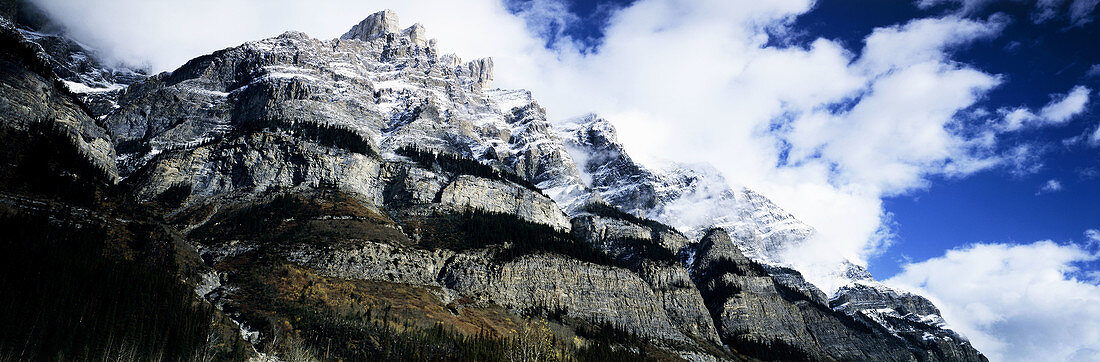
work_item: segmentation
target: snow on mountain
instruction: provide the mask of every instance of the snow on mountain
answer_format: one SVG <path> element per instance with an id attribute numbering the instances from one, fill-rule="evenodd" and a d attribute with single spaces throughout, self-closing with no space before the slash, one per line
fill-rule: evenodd
<path id="1" fill-rule="evenodd" d="M 764 196 L 746 188 L 732 188 L 719 171 L 708 165 L 671 164 L 655 169 L 636 163 L 618 141 L 613 125 L 594 114 L 553 125 L 529 91 L 491 89 L 493 63 L 489 58 L 466 62 L 454 55 L 440 54 L 419 23 L 402 29 L 396 14 L 386 11 L 369 16 L 338 39 L 316 40 L 296 31 L 226 49 L 194 59 L 173 72 L 148 77 L 137 71 L 104 67 L 86 47 L 62 37 L 24 30 L 24 36 L 44 45 L 71 90 L 78 93 L 100 114 L 117 144 L 120 176 L 128 177 L 166 152 L 199 147 L 249 127 L 261 127 L 270 120 L 336 128 L 362 137 L 384 160 L 400 159 L 395 151 L 408 145 L 471 158 L 515 174 L 536 185 L 572 217 L 582 212 L 583 205 L 600 200 L 630 213 L 667 224 L 698 240 L 705 229 L 716 227 L 726 230 L 746 257 L 782 270 L 784 252 L 812 237 L 816 232 Z M 872 279 L 864 268 L 850 264 L 837 267 L 843 286 L 829 291 L 833 308 L 898 332 L 923 331 L 936 338 L 958 338 L 944 328 L 938 311 L 925 298 L 891 289 Z M 180 170 L 206 189 L 217 189 L 217 185 L 201 183 L 219 171 L 211 155 L 194 154 Z"/>
<path id="2" fill-rule="evenodd" d="M 784 260 L 784 252 L 814 236 L 815 230 L 778 206 L 766 197 L 747 188 L 733 189 L 719 171 L 708 165 L 669 164 L 659 168 L 649 168 L 634 161 L 619 142 L 614 128 L 609 121 L 592 114 L 565 122 L 560 131 L 587 184 L 605 201 L 627 212 L 667 224 L 696 239 L 706 230 L 715 227 L 725 229 L 745 256 L 764 264 L 774 271 L 789 270 L 790 264 Z M 946 328 L 938 310 L 926 299 L 917 295 L 891 288 L 875 280 L 864 267 L 845 261 L 823 278 L 834 281 L 823 289 L 831 297 L 830 303 L 836 310 L 882 326 L 893 333 L 916 333 L 948 341 L 959 336 Z"/>
<path id="3" fill-rule="evenodd" d="M 68 89 L 79 96 L 96 118 L 100 117 L 118 107 L 117 99 L 124 88 L 147 77 L 146 71 L 105 61 L 99 52 L 86 45 L 74 40 L 43 16 L 24 17 L 25 23 L 18 24 L 18 31 L 24 38 L 41 46 L 55 74 L 60 77 Z M 27 7 L 24 11 L 34 11 L 34 7 Z"/>
<path id="4" fill-rule="evenodd" d="M 719 171 L 708 165 L 669 164 L 665 167 L 654 169 L 636 163 L 619 143 L 613 126 L 607 121 L 592 114 L 566 123 L 561 132 L 566 139 L 574 157 L 584 160 L 582 168 L 592 188 L 607 202 L 635 215 L 650 218 L 672 226 L 692 237 L 699 237 L 702 231 L 711 227 L 722 227 L 738 240 L 738 246 L 746 256 L 765 263 L 782 264 L 782 254 L 786 248 L 792 247 L 814 234 L 813 228 L 801 222 L 763 196 L 747 188 L 732 189 Z"/>

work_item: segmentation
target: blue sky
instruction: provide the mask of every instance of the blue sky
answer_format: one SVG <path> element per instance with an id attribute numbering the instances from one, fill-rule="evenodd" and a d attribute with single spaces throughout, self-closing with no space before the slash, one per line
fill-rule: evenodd
<path id="1" fill-rule="evenodd" d="M 1063 126 L 1021 133 L 1016 141 L 1036 144 L 1043 148 L 1038 172 L 1022 174 L 1003 169 L 987 171 L 959 179 L 935 178 L 928 188 L 886 200 L 886 210 L 892 213 L 898 239 L 887 252 L 871 261 L 871 271 L 882 279 L 896 274 L 901 260 L 923 260 L 940 255 L 945 249 L 976 242 L 1030 242 L 1047 239 L 1058 241 L 1083 241 L 1082 231 L 1100 227 L 1100 179 L 1095 173 L 1100 167 L 1097 149 L 1079 144 L 1066 146 L 1062 141 L 1095 131 L 1097 124 L 1096 102 L 1092 102 L 1085 113 Z M 1013 17 L 1000 36 L 957 52 L 954 59 L 1006 77 L 1006 82 L 989 93 L 981 106 L 991 109 L 1016 106 L 1041 107 L 1050 100 L 1048 95 L 1063 92 L 1079 84 L 1100 89 L 1100 74 L 1089 75 L 1090 67 L 1100 63 L 1099 27 L 1095 21 L 1075 26 L 1062 19 L 1054 19 L 1039 24 L 1029 21 L 1035 9 L 1031 2 L 1002 2 L 992 4 L 968 15 L 983 18 L 999 13 Z M 905 2 L 822 1 L 815 10 L 799 18 L 796 25 L 810 34 L 839 39 L 855 48 L 872 28 L 951 10 L 946 5 L 924 10 Z M 1053 192 L 1039 190 L 1050 180 L 1056 180 L 1063 188 Z"/>
<path id="2" fill-rule="evenodd" d="M 754 34 L 767 34 L 767 41 L 741 50 L 751 52 L 762 49 L 809 59 L 824 39 L 840 47 L 848 68 L 874 69 L 877 61 L 893 64 L 890 70 L 872 75 L 860 89 L 815 105 L 831 110 L 823 117 L 859 136 L 798 137 L 798 129 L 809 110 L 788 107 L 771 121 L 765 137 L 781 144 L 774 166 L 761 183 L 742 182 L 765 189 L 769 182 L 786 186 L 764 192 L 817 227 L 870 231 L 863 222 L 847 222 L 877 212 L 877 231 L 861 233 L 834 233 L 806 253 L 816 255 L 855 246 L 876 278 L 929 297 L 941 308 L 951 327 L 963 333 L 993 360 L 1100 360 L 1100 160 L 1100 120 L 1095 95 L 1100 86 L 1100 48 L 1094 0 L 1036 1 L 1014 0 L 824 1 L 773 19 Z M 621 24 L 647 21 L 626 15 L 660 2 L 508 1 L 509 10 L 521 16 L 559 57 L 563 45 L 575 47 L 586 58 L 599 58 L 605 51 L 604 29 L 640 29 Z M 875 109 L 876 95 L 892 76 L 922 67 L 928 59 L 937 62 L 938 71 L 909 78 L 901 84 L 936 84 L 923 92 L 937 92 L 938 87 L 968 100 L 956 103 L 937 97 L 896 97 Z M 701 147 L 686 153 L 718 165 L 733 180 L 744 168 L 720 165 L 727 151 L 746 151 L 684 132 Z M 927 134 L 929 129 L 910 129 L 910 123 L 929 124 L 959 147 L 943 146 L 944 137 L 926 137 L 932 156 L 911 158 L 906 153 L 921 153 L 921 145 L 895 150 L 892 143 Z M 813 68 L 828 77 L 829 59 L 802 62 L 766 55 L 782 71 L 797 71 L 799 66 Z M 731 128 L 720 121 L 671 121 L 675 128 L 698 122 L 705 132 L 720 134 Z M 931 112 L 913 117 L 889 109 L 908 105 L 915 114 L 922 108 L 947 109 L 948 115 Z M 620 130 L 651 126 L 643 116 L 615 123 Z M 678 26 L 658 19 L 649 36 L 660 37 Z M 721 110 L 698 115 L 739 120 L 724 111 L 725 101 L 706 103 Z M 734 55 L 712 63 L 710 67 L 747 67 Z M 891 58 L 875 47 L 922 59 L 911 63 Z M 867 132 L 892 118 L 900 119 L 889 132 Z M 893 177 L 875 180 L 876 170 L 904 169 Z M 654 16 L 674 16 L 679 8 L 658 6 Z M 877 110 L 860 123 L 857 110 L 865 105 Z M 881 152 L 886 156 L 868 164 L 862 153 Z M 808 156 L 797 156 L 800 141 L 810 140 Z M 813 278 L 818 273 L 810 262 L 799 268 Z M 729 77 L 732 83 L 751 82 L 743 73 Z M 960 93 L 955 76 L 972 80 Z M 830 87 L 827 82 L 807 82 L 806 87 Z M 826 171 L 810 172 L 818 162 L 826 164 Z M 648 70 L 677 72 L 674 66 Z M 780 83 L 784 76 L 763 72 Z M 804 181 L 823 174 L 826 181 Z M 863 235 L 867 242 L 847 243 Z M 864 151 L 852 143 L 868 142 Z M 722 46 L 723 39 L 715 38 L 713 46 Z M 755 87 L 767 88 L 767 78 Z M 704 35 L 687 31 L 684 36 Z"/>
<path id="3" fill-rule="evenodd" d="M 874 275 L 884 280 L 898 273 L 904 263 L 932 258 L 943 254 L 945 250 L 977 242 L 1026 243 L 1049 239 L 1062 242 L 1086 242 L 1083 231 L 1100 227 L 1100 161 L 1096 149 L 1080 142 L 1068 145 L 1064 141 L 1096 131 L 1096 102 L 1090 102 L 1085 112 L 1064 125 L 1022 132 L 1011 136 L 1013 144 L 1035 145 L 1034 172 L 1021 172 L 1010 167 L 996 168 L 961 177 L 933 176 L 927 186 L 885 199 L 885 210 L 890 213 L 895 235 L 891 246 L 869 260 L 869 266 Z M 1100 74 L 1089 74 L 1093 65 L 1100 64 L 1099 27 L 1095 21 L 1073 23 L 1065 11 L 1040 24 L 1034 21 L 1035 5 L 1029 1 L 993 2 L 967 13 L 967 17 L 986 19 L 995 14 L 1011 18 L 999 36 L 954 51 L 953 59 L 1004 77 L 1004 83 L 989 92 L 976 107 L 992 111 L 1023 106 L 1038 109 L 1051 101 L 1051 95 L 1066 92 L 1078 84 L 1100 89 Z M 914 3 L 898 1 L 820 1 L 810 11 L 796 18 L 791 36 L 772 40 L 786 46 L 805 46 L 820 37 L 836 40 L 853 52 L 860 52 L 865 38 L 876 28 L 900 24 L 912 19 L 951 13 L 959 8 L 950 2 L 923 8 Z M 546 35 L 547 45 L 552 47 L 560 34 L 567 35 L 598 51 L 608 19 L 615 9 L 630 5 L 633 1 L 610 1 L 567 1 L 563 4 L 579 20 Z M 520 11 L 532 1 L 510 1 L 509 10 Z M 1051 179 L 1062 187 L 1058 190 L 1042 190 Z"/>

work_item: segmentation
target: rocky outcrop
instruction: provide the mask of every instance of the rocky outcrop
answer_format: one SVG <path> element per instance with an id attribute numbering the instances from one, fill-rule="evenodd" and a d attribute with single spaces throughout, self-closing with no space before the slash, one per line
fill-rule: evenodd
<path id="1" fill-rule="evenodd" d="M 348 279 L 376 280 L 417 285 L 437 285 L 436 278 L 454 253 L 444 249 L 429 251 L 368 241 L 357 245 L 340 245 L 321 248 L 306 246 L 300 246 L 289 252 L 288 260 L 310 267 L 327 275 Z"/>
<path id="2" fill-rule="evenodd" d="M 426 204 L 437 202 L 436 198 L 444 187 L 448 185 L 449 180 L 446 176 L 436 172 L 407 164 L 395 163 L 390 163 L 387 171 L 393 174 L 386 177 L 392 179 L 386 192 L 386 204 L 393 205 L 403 205 Z"/>
<path id="3" fill-rule="evenodd" d="M 645 263 L 638 268 L 637 272 L 649 285 L 664 309 L 672 324 L 678 328 L 684 335 L 694 338 L 701 344 L 707 343 L 717 346 L 722 345 L 713 321 L 711 317 L 700 292 L 695 286 L 688 271 L 680 265 L 666 265 L 655 263 Z"/>
<path id="4" fill-rule="evenodd" d="M 369 16 L 354 26 L 347 32 L 340 37 L 340 39 L 349 40 L 359 40 L 368 42 L 381 37 L 391 34 L 395 34 L 400 32 L 399 25 L 399 20 L 397 14 L 391 10 L 384 10 Z"/>
<path id="5" fill-rule="evenodd" d="M 572 226 L 573 234 L 599 249 L 613 253 L 616 247 L 615 243 L 621 241 L 652 240 L 652 229 L 624 220 L 614 218 L 594 216 L 581 216 L 572 219 Z"/>
<path id="6" fill-rule="evenodd" d="M 469 71 L 470 76 L 474 79 L 477 84 L 483 88 L 489 88 L 493 79 L 493 62 L 491 58 L 481 58 L 467 63 L 466 69 Z"/>
<path id="7" fill-rule="evenodd" d="M 829 305 L 829 300 L 826 294 L 818 288 L 804 279 L 801 273 L 793 269 L 785 267 L 765 264 L 761 264 L 764 270 L 778 283 L 787 288 L 795 290 L 809 298 L 811 302 L 823 305 Z"/>
<path id="8" fill-rule="evenodd" d="M 336 186 L 376 205 L 382 204 L 385 181 L 382 177 L 383 162 L 375 157 L 328 147 L 318 147 L 313 143 L 278 133 L 262 132 L 248 135 L 223 142 L 198 147 L 184 151 L 169 151 L 155 156 L 130 180 L 139 199 L 150 200 L 174 187 L 185 186 L 194 200 L 209 201 L 208 198 L 231 195 L 240 190 L 261 193 L 271 190 L 309 189 Z"/>
<path id="9" fill-rule="evenodd" d="M 925 343 L 900 337 L 870 320 L 857 320 L 820 303 L 820 295 L 807 294 L 772 276 L 760 265 L 744 257 L 722 229 L 711 229 L 704 237 L 696 253 L 692 269 L 694 279 L 707 302 L 721 337 L 732 348 L 753 355 L 753 349 L 765 347 L 769 352 L 787 359 L 903 361 L 928 360 L 986 360 L 966 344 L 954 344 L 969 354 L 951 349 L 945 351 L 932 343 Z"/>
<path id="10" fill-rule="evenodd" d="M 475 256 L 460 255 L 443 271 L 442 284 L 469 297 L 519 309 L 540 308 L 589 321 L 602 323 L 666 343 L 682 344 L 689 341 L 672 323 L 662 304 L 646 282 L 635 273 L 622 269 L 598 265 L 550 255 L 531 255 L 511 262 L 495 265 Z"/>
<path id="11" fill-rule="evenodd" d="M 118 107 L 117 99 L 127 85 L 137 82 L 148 76 L 147 72 L 139 68 L 122 65 L 110 65 L 102 59 L 99 53 L 68 37 L 64 27 L 55 23 L 36 5 L 28 1 L 17 0 L 12 3 L 14 14 L 7 19 L 12 19 L 16 28 L 27 40 L 40 46 L 44 58 L 56 77 L 60 78 L 66 89 L 76 95 L 85 105 L 90 115 L 94 118 L 101 117 Z"/>
<path id="12" fill-rule="evenodd" d="M 721 344 L 711 319 L 699 291 L 693 283 L 689 273 L 674 256 L 687 241 L 681 235 L 665 230 L 655 230 L 651 227 L 616 218 L 589 215 L 572 218 L 573 227 L 572 232 L 576 238 L 592 245 L 597 249 L 619 260 L 628 261 L 627 265 L 632 265 L 632 270 L 648 283 L 673 323 L 682 333 L 703 343 Z M 647 247 L 666 248 L 664 253 L 647 252 Z M 659 259 L 662 254 L 669 259 Z"/>
<path id="13" fill-rule="evenodd" d="M 981 360 L 985 358 L 973 348 L 970 343 L 956 333 L 944 327 L 945 323 L 938 309 L 926 298 L 910 293 L 895 290 L 873 280 L 865 279 L 842 287 L 830 303 L 835 310 L 845 313 L 857 319 L 884 326 L 891 334 L 925 350 L 931 355 L 948 360 Z"/>
<path id="14" fill-rule="evenodd" d="M 428 184 L 420 184 L 418 176 L 436 177 L 407 169 L 382 178 L 403 183 L 399 188 L 367 181 L 378 176 L 386 165 L 405 161 L 393 152 L 411 146 L 474 159 L 538 184 L 546 178 L 570 180 L 567 186 L 575 194 L 585 192 L 577 172 L 541 109 L 528 96 L 517 104 L 482 89 L 492 77 L 492 61 L 486 58 L 464 64 L 454 56 L 439 56 L 432 42 L 425 43 L 424 27 L 416 25 L 400 32 L 396 15 L 387 11 L 371 15 L 339 40 L 321 41 L 296 31 L 196 58 L 169 74 L 161 74 L 129 87 L 120 100 L 121 106 L 104 120 L 118 145 L 121 175 L 139 187 L 143 200 L 181 183 L 190 183 L 209 196 L 246 196 L 264 192 L 271 187 L 309 187 L 323 183 L 354 192 L 381 207 L 387 194 L 407 202 L 439 202 L 438 188 L 430 184 L 442 180 L 475 198 L 450 192 L 445 202 L 452 205 L 477 207 L 490 211 L 518 213 L 525 218 L 567 229 L 569 223 L 552 201 L 505 184 L 491 182 L 474 185 L 466 179 L 450 180 L 455 174 L 440 175 Z M 518 107 L 529 111 L 518 117 L 512 110 Z M 277 150 L 264 144 L 257 139 L 272 141 Z M 505 200 L 482 199 L 508 194 Z M 237 174 L 220 180 L 218 174 Z M 469 186 L 490 187 L 472 191 Z"/>
<path id="15" fill-rule="evenodd" d="M 635 162 L 618 141 L 616 131 L 611 123 L 594 115 L 575 119 L 562 132 L 566 145 L 585 163 L 579 167 L 591 178 L 591 187 L 608 203 L 630 213 L 663 222 L 697 239 L 706 228 L 719 227 L 734 235 L 739 248 L 751 259 L 768 263 L 779 263 L 785 250 L 799 244 L 814 233 L 814 229 L 802 223 L 760 194 L 744 188 L 733 190 L 720 172 L 709 166 L 676 164 L 662 169 L 652 169 Z"/>
<path id="16" fill-rule="evenodd" d="M 115 163 L 115 150 L 108 133 L 92 119 L 82 102 L 59 81 L 50 64 L 49 57 L 39 45 L 28 40 L 6 19 L 0 19 L 0 46 L 6 50 L 0 58 L 0 126 L 25 135 L 32 133 L 43 136 L 60 138 L 70 145 L 74 153 L 91 164 L 108 182 L 116 182 L 119 176 Z"/>
<path id="17" fill-rule="evenodd" d="M 568 230 L 570 226 L 569 218 L 563 213 L 553 201 L 547 197 L 514 184 L 466 175 L 460 175 L 441 191 L 439 203 L 461 210 L 468 208 L 491 212 L 511 214 L 532 222 L 548 225 L 561 230 Z"/>

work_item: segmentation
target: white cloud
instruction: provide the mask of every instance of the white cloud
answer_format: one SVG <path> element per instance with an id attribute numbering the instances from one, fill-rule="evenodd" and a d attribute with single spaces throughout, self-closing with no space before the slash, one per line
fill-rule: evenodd
<path id="1" fill-rule="evenodd" d="M 565 30 L 577 24 L 581 19 L 570 11 L 565 3 L 554 0 L 510 1 L 504 1 L 509 4 L 509 8 L 514 11 L 525 20 L 527 26 L 539 36 L 546 39 L 553 39 L 566 42 L 567 38 L 563 36 Z"/>
<path id="2" fill-rule="evenodd" d="M 1046 182 L 1040 187 L 1039 191 L 1036 192 L 1036 195 L 1046 194 L 1060 191 L 1063 189 L 1063 185 L 1057 179 L 1051 179 Z"/>
<path id="3" fill-rule="evenodd" d="M 1005 162 L 1013 174 L 1017 176 L 1023 176 L 1035 173 L 1042 169 L 1044 165 L 1039 155 L 1042 151 L 1039 147 L 1029 144 L 1022 144 L 1012 148 L 1005 153 L 1004 158 Z"/>
<path id="4" fill-rule="evenodd" d="M 1100 64 L 1095 64 L 1090 67 L 1090 68 L 1086 73 L 1086 77 L 1095 77 L 1100 76 Z"/>
<path id="5" fill-rule="evenodd" d="M 1094 246 L 1100 242 L 1100 230 L 1094 229 L 1086 230 L 1085 235 L 1087 239 L 1090 246 Z"/>
<path id="6" fill-rule="evenodd" d="M 1078 244 L 1060 245 L 1049 240 L 1025 245 L 978 244 L 947 251 L 944 256 L 906 265 L 903 272 L 891 279 L 887 283 L 920 292 L 930 297 L 941 310 L 950 327 L 964 334 L 981 351 L 995 361 L 1093 361 L 1100 357 L 1100 286 L 1094 281 L 1077 280 L 1073 275 L 1080 272 L 1080 263 L 1095 261 L 1099 257 Z"/>
<path id="7" fill-rule="evenodd" d="M 1063 123 L 1084 111 L 1090 96 L 1090 89 L 1084 86 L 1077 85 L 1072 90 L 1059 100 L 1053 101 L 1042 108 L 1039 116 L 1055 123 Z"/>
<path id="8" fill-rule="evenodd" d="M 1004 116 L 1002 131 L 1013 131 L 1030 127 L 1041 127 L 1051 125 L 1064 124 L 1085 111 L 1090 98 L 1091 90 L 1087 87 L 1078 85 L 1065 94 L 1051 95 L 1051 101 L 1039 110 L 1038 114 L 1025 107 L 1011 108 L 1003 108 L 998 111 Z"/>
<path id="9" fill-rule="evenodd" d="M 946 51 L 952 48 L 971 43 L 979 39 L 985 39 L 997 36 L 1006 24 L 1008 20 L 1000 16 L 993 17 L 988 21 L 978 21 L 949 16 L 942 18 L 934 18 L 916 19 L 905 24 L 875 29 L 865 40 L 866 46 L 860 60 L 862 66 L 869 72 L 880 74 L 892 69 L 901 69 L 905 67 L 930 61 L 942 62 L 947 59 Z"/>

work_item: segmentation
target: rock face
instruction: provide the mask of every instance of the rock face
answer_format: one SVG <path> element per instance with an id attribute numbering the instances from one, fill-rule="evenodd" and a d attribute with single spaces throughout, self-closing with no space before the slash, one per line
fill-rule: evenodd
<path id="1" fill-rule="evenodd" d="M 91 118 L 78 97 L 65 88 L 54 72 L 50 59 L 41 46 L 27 39 L 6 19 L 0 19 L 0 37 L 5 53 L 0 60 L 0 126 L 22 134 L 34 133 L 46 136 L 64 138 L 78 156 L 86 160 L 103 176 L 113 182 L 118 180 L 118 172 L 115 163 L 115 150 L 108 133 Z"/>
<path id="2" fill-rule="evenodd" d="M 799 243 L 812 235 L 815 231 L 761 195 L 748 189 L 733 190 L 718 171 L 705 165 L 673 165 L 664 169 L 651 169 L 634 162 L 618 141 L 614 127 L 606 120 L 590 115 L 575 120 L 562 133 L 573 153 L 586 161 L 581 168 L 591 179 L 591 187 L 608 203 L 632 214 L 657 220 L 672 226 L 694 237 L 699 237 L 701 231 L 711 227 L 721 227 L 734 235 L 739 248 L 750 258 L 769 263 L 778 263 L 784 250 Z"/>
<path id="3" fill-rule="evenodd" d="M 829 303 L 833 308 L 861 320 L 870 321 L 886 327 L 893 335 L 915 344 L 922 345 L 949 360 L 976 360 L 982 358 L 968 343 L 956 333 L 944 327 L 945 323 L 938 309 L 926 298 L 913 294 L 895 290 L 873 280 L 861 280 L 843 287 Z"/>
<path id="4" fill-rule="evenodd" d="M 658 339 L 666 343 L 684 343 L 688 340 L 671 322 L 665 311 L 664 306 L 646 282 L 636 274 L 626 270 L 592 264 L 556 257 L 533 256 L 524 258 L 498 266 L 492 266 L 475 258 L 460 259 L 444 271 L 443 282 L 447 287 L 468 296 L 517 308 L 541 307 L 552 310 L 561 309 L 569 316 L 610 324 L 634 333 Z"/>
<path id="5" fill-rule="evenodd" d="M 756 348 L 767 348 L 781 359 L 906 361 L 940 359 L 945 357 L 912 346 L 879 328 L 853 320 L 821 303 L 816 296 L 803 293 L 770 276 L 762 266 L 744 257 L 735 247 L 723 229 L 711 229 L 704 237 L 697 250 L 692 268 L 695 281 L 700 288 L 718 328 L 719 333 L 728 346 L 749 350 Z"/>
<path id="6" fill-rule="evenodd" d="M 214 145 L 204 145 L 182 152 L 166 152 L 128 181 L 137 188 L 136 196 L 145 199 L 153 199 L 174 187 L 183 186 L 194 200 L 233 194 L 243 189 L 258 193 L 272 190 L 293 188 L 306 189 L 338 184 L 343 188 L 377 204 L 381 203 L 384 184 L 381 178 L 382 162 L 369 156 L 334 148 L 320 147 L 297 138 L 275 133 L 255 133 Z"/>
<path id="7" fill-rule="evenodd" d="M 529 221 L 545 224 L 563 230 L 568 230 L 571 224 L 568 218 L 551 199 L 518 186 L 503 182 L 489 180 L 467 175 L 460 175 L 441 191 L 440 202 L 444 205 L 455 207 L 459 209 L 470 208 L 499 213 L 512 214 Z"/>
<path id="8" fill-rule="evenodd" d="M 652 227 L 636 224 L 630 221 L 611 217 L 589 216 L 580 216 L 572 220 L 573 227 L 572 232 L 577 238 L 620 260 L 633 261 L 641 259 L 641 262 L 630 263 L 632 270 L 648 283 L 662 304 L 673 325 L 680 329 L 685 336 L 715 344 L 720 344 L 716 329 L 699 292 L 692 282 L 689 272 L 674 256 L 687 247 L 687 239 L 674 231 L 656 230 Z M 650 245 L 665 251 L 663 260 L 660 252 L 646 251 L 637 244 Z"/>
<path id="9" fill-rule="evenodd" d="M 119 107 L 104 120 L 118 145 L 121 175 L 138 187 L 137 194 L 147 201 L 178 185 L 189 185 L 197 196 L 239 198 L 274 190 L 332 185 L 357 194 L 380 208 L 391 178 L 380 171 L 406 159 L 394 152 L 410 146 L 470 159 L 541 185 L 553 196 L 585 194 L 578 172 L 541 109 L 526 93 L 482 91 L 491 79 L 492 61 L 487 59 L 464 63 L 450 55 L 439 56 L 432 42 L 424 42 L 422 25 L 399 31 L 396 15 L 389 11 L 371 15 L 338 40 L 320 41 L 292 32 L 194 59 L 176 71 L 151 77 L 126 89 Z M 440 195 L 448 205 L 519 214 L 525 218 L 560 227 L 568 227 L 568 220 L 553 202 L 536 193 L 501 182 L 485 182 L 471 190 L 472 178 L 456 178 L 456 173 L 406 170 L 400 172 L 404 197 L 428 203 Z M 441 196 L 432 184 L 420 184 L 415 178 L 430 172 L 448 187 Z"/>
<path id="10" fill-rule="evenodd" d="M 354 39 L 368 42 L 387 35 L 400 33 L 399 24 L 399 20 L 397 14 L 390 10 L 385 10 L 369 16 L 362 21 L 351 28 L 350 30 L 340 37 L 340 39 L 350 40 Z M 423 35 L 423 28 L 421 25 L 418 33 L 421 38 Z M 416 26 L 409 28 L 412 29 L 418 27 Z"/>
<path id="11" fill-rule="evenodd" d="M 705 165 L 675 165 L 662 169 L 650 169 L 633 161 L 618 141 L 614 127 L 606 120 L 590 115 L 573 121 L 562 133 L 572 154 L 585 161 L 581 168 L 591 179 L 591 186 L 603 200 L 630 213 L 658 220 L 696 237 L 709 228 L 721 228 L 729 234 L 732 242 L 747 258 L 760 263 L 766 272 L 784 287 L 798 291 L 817 305 L 840 305 L 847 296 L 869 284 L 887 293 L 870 295 L 864 293 L 853 298 L 871 301 L 884 311 L 882 316 L 872 308 L 841 308 L 837 310 L 872 325 L 877 325 L 898 334 L 914 334 L 913 329 L 895 321 L 908 313 L 893 310 L 909 310 L 895 298 L 882 298 L 881 295 L 904 294 L 875 281 L 866 269 L 848 262 L 838 266 L 841 271 L 836 277 L 844 282 L 839 290 L 831 290 L 833 301 L 825 293 L 806 281 L 800 273 L 784 265 L 783 252 L 813 236 L 815 231 L 762 195 L 746 188 L 734 192 L 719 172 Z M 930 338 L 968 351 L 974 350 L 953 332 L 944 328 L 942 323 L 927 324 Z M 910 315 L 909 320 L 926 321 L 941 319 L 937 312 Z"/>
<path id="12" fill-rule="evenodd" d="M 309 266 L 318 270 L 325 274 L 348 279 L 379 280 L 416 285 L 438 285 L 437 278 L 454 253 L 446 250 L 427 251 L 375 242 L 368 242 L 353 246 L 348 245 L 325 248 L 316 248 L 302 247 L 290 252 L 288 259 L 294 262 Z"/>
<path id="13" fill-rule="evenodd" d="M 43 56 L 56 76 L 62 80 L 66 88 L 83 101 L 92 117 L 99 118 L 117 107 L 117 99 L 126 86 L 139 81 L 147 77 L 147 71 L 126 66 L 105 64 L 96 52 L 69 38 L 66 34 L 64 28 L 54 23 L 40 10 L 33 4 L 23 1 L 14 1 L 12 6 L 17 10 L 10 19 L 15 19 L 17 29 L 27 40 L 39 45 Z"/>

